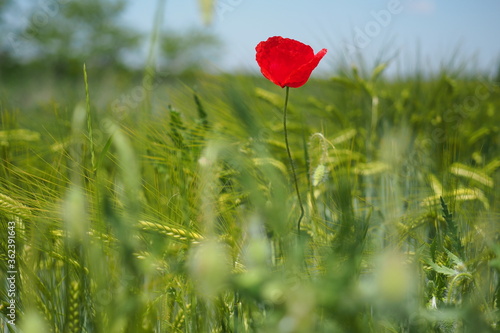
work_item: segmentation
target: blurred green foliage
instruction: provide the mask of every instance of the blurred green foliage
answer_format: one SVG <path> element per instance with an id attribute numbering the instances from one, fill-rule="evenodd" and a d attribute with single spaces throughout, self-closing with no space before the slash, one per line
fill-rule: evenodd
<path id="1" fill-rule="evenodd" d="M 311 80 L 305 87 L 291 90 L 289 128 L 301 191 L 306 201 L 306 215 L 299 235 L 296 228 L 298 208 L 289 173 L 281 125 L 283 91 L 261 77 L 205 74 L 196 76 L 196 90 L 175 81 L 159 82 L 133 105 L 95 107 L 93 100 L 106 92 L 89 88 L 92 121 L 81 104 L 74 109 L 66 100 L 36 108 L 38 123 L 30 115 L 2 108 L 0 210 L 2 228 L 13 219 L 17 227 L 19 323 L 26 333 L 42 324 L 54 331 L 129 332 L 400 332 L 493 332 L 499 327 L 499 194 L 496 188 L 500 178 L 498 107 L 500 103 L 500 89 L 493 81 L 444 75 L 429 79 L 388 80 L 382 76 L 383 65 L 365 78 L 355 69 L 328 80 Z M 2 288 L 0 293 L 6 301 L 6 290 Z M 0 317 L 7 332 L 6 317 Z"/>
<path id="2" fill-rule="evenodd" d="M 157 39 L 163 57 L 143 71 L 127 68 L 119 55 L 138 46 L 140 36 L 121 27 L 117 16 L 123 9 L 123 1 L 69 2 L 29 40 L 35 57 L 18 57 L 2 47 L 0 99 L 0 228 L 4 231 L 12 220 L 16 226 L 16 285 L 17 327 L 7 324 L 8 284 L 0 284 L 0 327 L 4 332 L 495 332 L 500 325 L 500 231 L 499 227 L 500 137 L 500 88 L 495 80 L 445 71 L 435 76 L 384 77 L 385 63 L 371 70 L 347 66 L 328 79 L 311 79 L 303 88 L 290 90 L 289 134 L 306 210 L 300 233 L 296 228 L 298 210 L 283 139 L 282 112 L 284 92 L 260 76 L 206 73 L 200 53 L 210 54 L 217 40 L 203 32 L 167 33 Z M 0 258 L 1 280 L 6 282 L 8 239 L 2 232 Z M 0 10 L 10 10 L 15 3 L 2 1 Z M 116 38 L 121 47 L 110 48 L 107 40 Z"/>

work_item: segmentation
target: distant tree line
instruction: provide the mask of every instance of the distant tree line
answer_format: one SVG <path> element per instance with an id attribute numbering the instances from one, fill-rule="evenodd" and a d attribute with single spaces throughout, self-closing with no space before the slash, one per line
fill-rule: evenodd
<path id="1" fill-rule="evenodd" d="M 2 38 L 0 42 L 0 75 L 13 75 L 25 71 L 48 71 L 57 76 L 72 76 L 81 74 L 82 63 L 86 63 L 88 68 L 107 70 L 131 70 L 131 58 L 140 57 L 141 49 L 147 46 L 150 39 L 124 23 L 122 16 L 129 2 L 125 0 L 88 0 L 84 1 L 66 0 L 19 1 L 7 0 L 0 0 L 0 26 Z M 204 31 L 195 30 L 184 32 L 162 32 L 160 36 L 158 64 L 163 72 L 173 75 L 181 75 L 203 69 L 204 61 L 215 58 L 221 42 L 213 35 Z"/>

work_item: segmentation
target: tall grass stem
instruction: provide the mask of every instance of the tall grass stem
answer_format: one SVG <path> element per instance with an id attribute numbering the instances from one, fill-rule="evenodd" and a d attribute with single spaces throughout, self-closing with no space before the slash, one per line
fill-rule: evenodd
<path id="1" fill-rule="evenodd" d="M 90 145 L 91 161 L 92 172 L 94 175 L 97 171 L 95 156 L 95 151 L 93 137 L 92 118 L 91 114 L 89 89 L 87 72 L 86 71 L 86 66 L 84 62 L 83 66 L 84 82 L 85 86 L 86 98 L 86 107 L 87 123 L 87 127 Z"/>
<path id="2" fill-rule="evenodd" d="M 283 118 L 283 123 L 285 140 L 286 148 L 290 163 L 292 171 L 294 182 L 295 187 L 301 212 L 297 224 L 297 230 L 300 235 L 300 230 L 301 222 L 303 218 L 304 214 L 304 210 L 299 189 L 294 164 L 289 145 L 288 137 L 287 124 L 287 108 L 289 96 L 289 88 L 287 85 L 286 89 Z"/>

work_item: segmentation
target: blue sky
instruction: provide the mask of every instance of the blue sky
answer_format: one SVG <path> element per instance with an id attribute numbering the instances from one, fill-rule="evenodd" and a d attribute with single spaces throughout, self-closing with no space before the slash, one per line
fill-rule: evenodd
<path id="1" fill-rule="evenodd" d="M 463 61 L 471 69 L 495 71 L 500 64 L 500 0 L 484 0 L 476 2 L 465 0 L 385 0 L 381 1 L 311 0 L 218 0 L 212 24 L 208 26 L 203 25 L 198 0 L 166 0 L 163 26 L 167 29 L 186 30 L 195 26 L 213 32 L 225 43 L 222 58 L 213 61 L 216 67 L 225 70 L 258 70 L 255 61 L 255 45 L 270 36 L 279 35 L 299 40 L 312 46 L 315 51 L 326 47 L 329 51 L 317 70 L 329 71 L 342 61 L 355 64 L 360 54 L 369 64 L 396 56 L 392 61 L 389 71 L 407 73 L 417 69 L 427 71 L 437 71 L 441 66 L 452 67 Z M 130 4 L 124 19 L 144 32 L 151 30 L 158 1 L 129 0 Z"/>

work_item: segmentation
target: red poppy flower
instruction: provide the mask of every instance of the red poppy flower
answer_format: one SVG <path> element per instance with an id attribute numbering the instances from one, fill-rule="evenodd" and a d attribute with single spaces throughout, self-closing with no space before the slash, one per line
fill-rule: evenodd
<path id="1" fill-rule="evenodd" d="M 265 41 L 259 43 L 256 47 L 256 59 L 264 76 L 271 81 L 282 88 L 286 86 L 294 88 L 298 88 L 306 83 L 312 72 L 317 66 L 320 61 L 327 52 L 327 49 L 323 49 L 316 54 L 310 46 L 302 43 L 293 39 L 274 36 Z"/>

